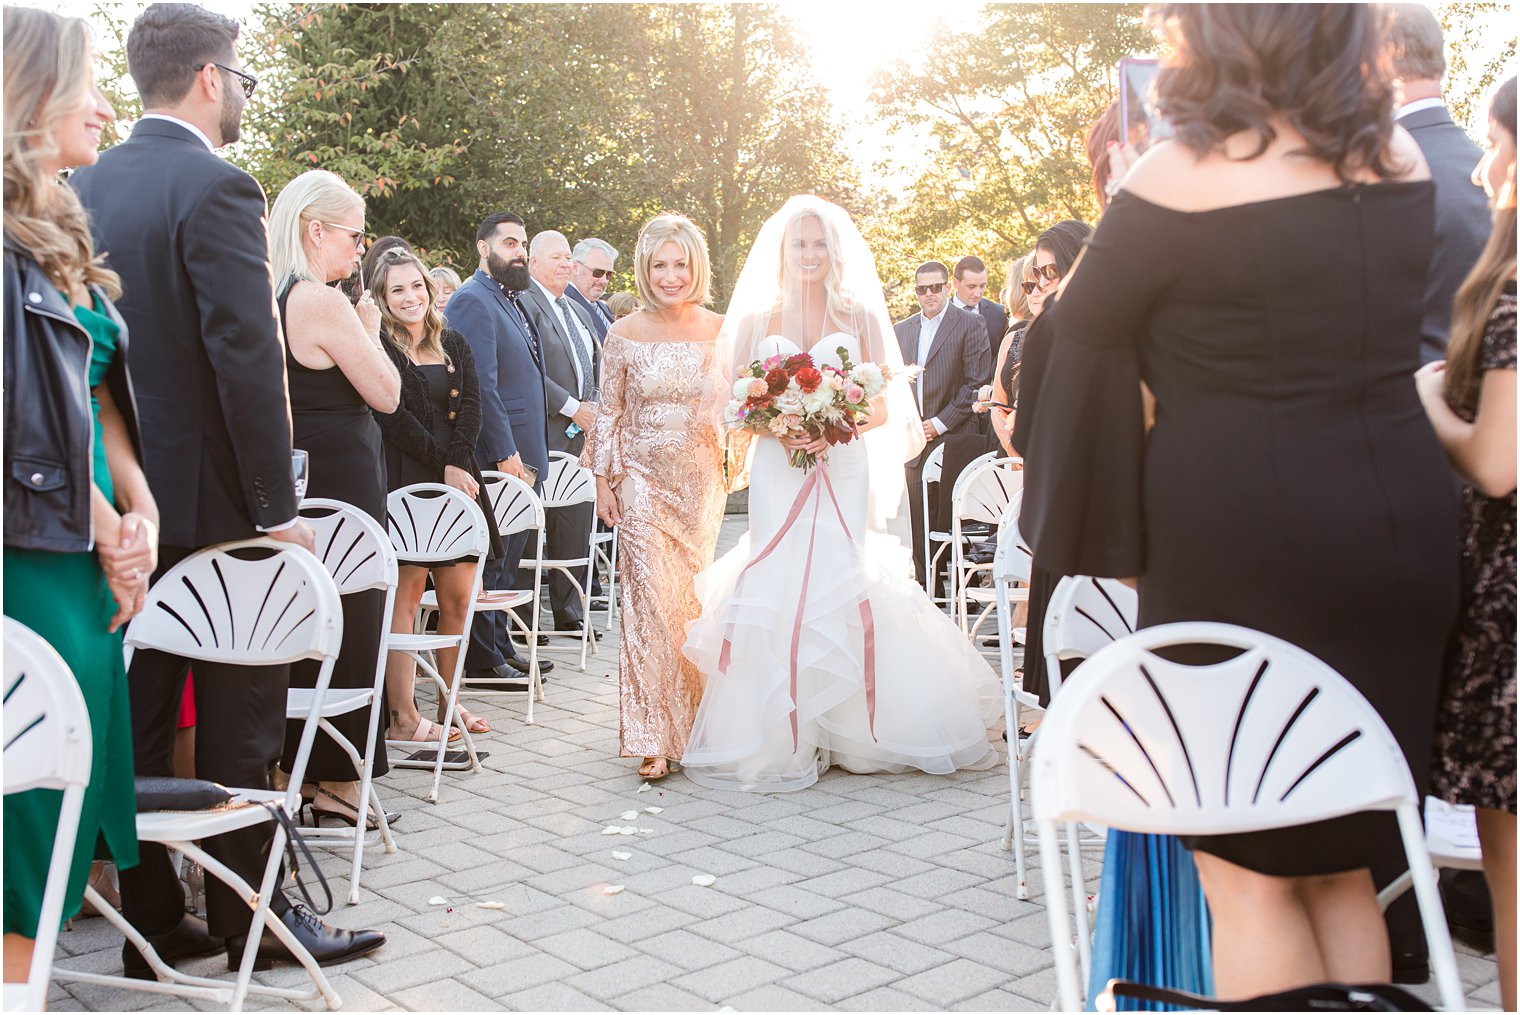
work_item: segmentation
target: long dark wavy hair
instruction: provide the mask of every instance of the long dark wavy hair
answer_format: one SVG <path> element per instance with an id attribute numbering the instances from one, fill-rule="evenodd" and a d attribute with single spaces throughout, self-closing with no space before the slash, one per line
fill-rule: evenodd
<path id="1" fill-rule="evenodd" d="M 1328 162 L 1343 182 L 1352 183 L 1368 172 L 1385 179 L 1407 171 L 1391 153 L 1394 92 L 1392 70 L 1384 32 L 1386 13 L 1380 5 L 1356 3 L 1297 4 L 1289 3 L 1166 4 L 1151 7 L 1149 16 L 1172 45 L 1173 55 L 1156 79 L 1160 108 L 1176 127 L 1179 141 L 1200 155 L 1219 150 L 1225 138 L 1243 131 L 1255 131 L 1259 144 L 1245 159 L 1261 156 L 1277 136 L 1269 118 L 1279 113 L 1305 138 L 1304 152 Z"/>

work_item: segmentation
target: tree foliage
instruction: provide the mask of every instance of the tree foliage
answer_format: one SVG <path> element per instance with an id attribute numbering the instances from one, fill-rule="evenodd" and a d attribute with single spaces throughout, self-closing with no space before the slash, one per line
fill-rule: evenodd
<path id="1" fill-rule="evenodd" d="M 1479 140 L 1484 129 L 1480 116 L 1494 90 L 1506 74 L 1514 74 L 1517 49 L 1517 36 L 1512 5 L 1488 2 L 1442 3 L 1437 10 L 1450 56 L 1445 84 L 1445 99 L 1455 121 L 1464 126 L 1478 125 Z"/>
<path id="2" fill-rule="evenodd" d="M 909 285 L 913 265 L 931 257 L 951 263 L 968 253 L 987 261 L 995 291 L 1007 259 L 1029 251 L 1038 233 L 1063 218 L 1093 219 L 1096 213 L 1084 143 L 1089 127 L 1116 97 L 1114 71 L 1120 57 L 1152 50 L 1155 42 L 1143 22 L 1142 4 L 988 5 L 980 31 L 966 38 L 937 34 L 914 56 L 876 74 L 872 99 L 882 119 L 910 130 L 926 131 L 938 153 L 901 199 L 883 196 L 878 218 L 869 227 L 894 311 L 907 312 L 913 308 Z"/>

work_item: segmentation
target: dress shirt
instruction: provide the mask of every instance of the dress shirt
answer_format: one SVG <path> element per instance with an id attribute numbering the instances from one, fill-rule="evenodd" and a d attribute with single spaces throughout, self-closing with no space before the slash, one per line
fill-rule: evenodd
<path id="1" fill-rule="evenodd" d="M 214 152 L 215 148 L 208 136 L 201 130 L 193 124 L 173 116 L 159 113 L 146 113 L 141 116 L 139 120 L 152 119 L 164 120 L 175 124 L 189 131 L 197 137 L 209 150 Z"/>
<path id="2" fill-rule="evenodd" d="M 924 367 L 931 351 L 938 328 L 947 314 L 942 307 L 940 313 L 933 318 L 921 314 L 922 318 L 918 345 L 917 364 L 920 368 Z M 937 416 L 928 420 L 939 435 L 943 435 L 947 429 Z M 921 414 L 925 411 L 922 387 L 917 387 L 918 405 Z"/>
<path id="3" fill-rule="evenodd" d="M 1437 96 L 1414 100 L 1399 107 L 1393 115 L 1396 121 L 1406 116 L 1426 109 L 1439 108 L 1445 104 L 1442 96 Z"/>
<path id="4" fill-rule="evenodd" d="M 951 305 L 973 313 L 980 313 L 976 305 L 968 305 L 960 301 L 958 297 L 953 297 L 951 301 Z"/>
<path id="5" fill-rule="evenodd" d="M 594 340 L 580 320 L 572 311 L 570 317 L 575 326 L 575 334 L 570 336 L 570 341 L 580 341 L 587 355 L 587 362 L 595 363 L 595 345 Z M 558 300 L 562 297 L 556 297 L 535 278 L 531 281 L 547 299 L 552 310 L 558 315 Z M 560 412 L 567 417 L 573 417 L 582 405 L 581 401 L 573 397 L 568 397 Z M 576 374 L 577 390 L 584 390 L 586 386 L 579 358 L 572 356 L 571 361 Z"/>

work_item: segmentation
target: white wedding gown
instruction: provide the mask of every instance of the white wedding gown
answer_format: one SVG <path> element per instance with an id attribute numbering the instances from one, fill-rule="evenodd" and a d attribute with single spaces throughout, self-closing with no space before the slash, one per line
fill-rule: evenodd
<path id="1" fill-rule="evenodd" d="M 834 446 L 821 466 L 829 483 L 818 482 L 794 523 L 770 554 L 747 568 L 783 527 L 809 475 L 789 464 L 786 449 L 774 438 L 758 437 L 752 458 L 749 500 L 750 529 L 737 546 L 696 578 L 703 614 L 688 626 L 684 652 L 701 670 L 706 684 L 682 764 L 688 778 L 707 787 L 771 792 L 804 789 L 832 764 L 856 773 L 916 770 L 937 774 L 994 767 L 1001 761 L 986 732 L 1003 713 L 999 679 L 963 634 L 910 578 L 910 552 L 896 537 L 867 531 L 869 488 L 862 442 Z M 859 343 L 841 332 L 821 339 L 811 351 L 817 361 L 838 364 L 834 349 L 843 344 L 859 363 Z M 875 731 L 868 708 L 866 630 L 861 601 L 867 601 L 874 632 Z M 758 356 L 800 351 L 790 340 L 772 336 L 763 341 Z M 796 660 L 795 745 L 791 685 L 793 650 Z"/>

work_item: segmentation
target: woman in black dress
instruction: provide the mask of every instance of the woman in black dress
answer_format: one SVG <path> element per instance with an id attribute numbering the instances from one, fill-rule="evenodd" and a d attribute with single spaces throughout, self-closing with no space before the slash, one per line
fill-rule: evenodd
<path id="1" fill-rule="evenodd" d="M 1448 802 L 1475 806 L 1485 872 L 1493 895 L 1496 952 L 1504 1011 L 1515 1009 L 1517 748 L 1516 743 L 1516 205 L 1515 200 L 1516 78 L 1503 83 L 1490 106 L 1487 152 L 1473 176 L 1483 185 L 1496 209 L 1493 235 L 1457 296 L 1447 361 L 1422 368 L 1416 380 L 1428 414 L 1453 465 L 1468 481 L 1463 493 L 1463 526 L 1461 547 L 1462 607 L 1446 661 L 1432 769 L 1432 792 Z"/>
<path id="2" fill-rule="evenodd" d="M 371 270 L 371 283 L 378 293 L 385 350 L 402 376 L 402 400 L 394 413 L 378 414 L 391 491 L 417 483 L 443 483 L 479 499 L 490 532 L 493 558 L 502 554 L 492 509 L 484 495 L 475 453 L 481 423 L 478 381 L 470 347 L 460 335 L 445 327 L 436 307 L 436 286 L 422 262 L 408 249 L 393 249 L 377 259 Z M 390 629 L 399 633 L 410 633 L 430 570 L 439 601 L 439 633 L 460 634 L 475 585 L 474 567 L 466 563 L 419 566 L 402 563 Z M 388 661 L 387 682 L 391 738 L 419 742 L 436 741 L 441 732 L 436 723 L 420 716 L 414 700 L 415 665 L 404 653 L 393 653 Z M 473 715 L 460 706 L 458 721 L 474 735 L 491 731 L 486 719 Z M 457 649 L 439 649 L 438 672 L 452 681 Z M 450 729 L 449 740 L 458 739 L 459 731 Z"/>
<path id="3" fill-rule="evenodd" d="M 296 178 L 276 197 L 270 217 L 271 260 L 285 342 L 294 447 L 309 453 L 307 495 L 346 501 L 385 525 L 386 486 L 381 437 L 370 410 L 392 411 L 399 400 L 400 377 L 379 343 L 379 310 L 367 290 L 355 307 L 331 283 L 349 277 L 357 266 L 364 239 L 365 208 L 362 199 L 335 174 L 314 169 Z M 374 683 L 384 625 L 384 590 L 344 595 L 343 645 L 329 685 L 335 689 L 370 688 Z M 357 820 L 358 776 L 350 759 L 329 737 L 316 738 L 307 770 L 307 779 L 316 783 L 312 808 L 319 823 L 328 818 L 352 824 Z M 332 718 L 333 725 L 362 752 L 369 735 L 369 712 L 360 710 Z M 281 768 L 291 770 L 303 723 L 289 721 Z M 291 666 L 291 686 L 314 686 L 318 664 L 306 661 Z M 379 731 L 372 746 L 374 777 L 389 770 Z"/>
<path id="4" fill-rule="evenodd" d="M 1446 462 L 1414 389 L 1422 296 L 1433 230 L 1433 186 L 1417 146 L 1394 122 L 1380 7 L 1366 5 L 1204 5 L 1168 5 L 1159 12 L 1176 54 L 1157 82 L 1163 111 L 1177 127 L 1178 139 L 1152 147 L 1126 177 L 1058 299 L 1034 328 L 1055 330 L 1029 439 L 1024 532 L 1045 567 L 1056 572 L 1139 578 L 1141 624 L 1216 620 L 1261 630 L 1304 647 L 1346 676 L 1387 721 L 1423 789 L 1443 648 L 1457 605 L 1457 568 L 1449 547 L 1458 512 Z M 1317 981 L 1387 982 L 1389 947 L 1368 866 L 1403 858 L 1392 816 L 1363 814 L 1309 826 L 1234 836 L 1189 839 L 1214 919 L 1214 968 L 1219 996 L 1252 995 Z M 1147 435 L 1142 380 L 1155 395 L 1154 421 Z"/>

